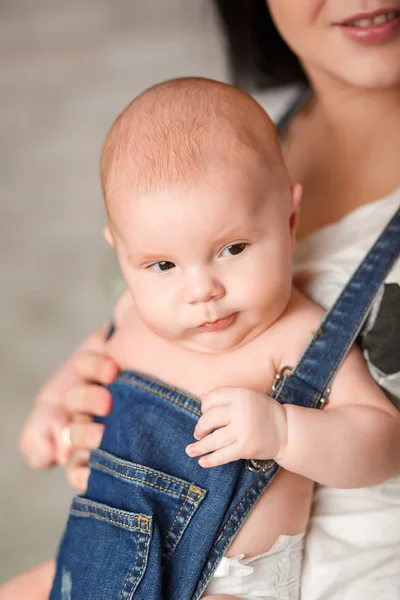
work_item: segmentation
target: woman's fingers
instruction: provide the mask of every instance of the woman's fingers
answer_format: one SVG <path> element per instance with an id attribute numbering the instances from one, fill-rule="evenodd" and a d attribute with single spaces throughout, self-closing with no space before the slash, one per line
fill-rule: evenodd
<path id="1" fill-rule="evenodd" d="M 112 406 L 112 398 L 109 391 L 97 384 L 83 383 L 72 386 L 66 394 L 65 403 L 67 411 L 72 414 L 79 413 L 94 416 L 105 416 L 110 413 Z"/>
<path id="2" fill-rule="evenodd" d="M 118 365 L 113 360 L 113 359 L 105 355 L 92 352 L 83 352 L 77 356 L 74 363 L 75 369 L 83 380 L 94 381 L 104 385 L 109 384 L 116 378 L 119 372 Z"/>
<path id="3" fill-rule="evenodd" d="M 66 468 L 67 479 L 72 488 L 76 490 L 78 493 L 82 493 L 86 491 L 89 474 L 89 470 L 88 463 L 90 452 L 86 450 L 80 450 L 75 452 Z"/>
<path id="4" fill-rule="evenodd" d="M 39 432 L 35 435 L 31 433 L 27 432 L 27 434 L 23 431 L 19 439 L 18 446 L 20 452 L 30 466 L 35 469 L 46 469 L 55 464 L 56 447 L 55 443 L 51 435 L 47 432 Z"/>
<path id="5" fill-rule="evenodd" d="M 92 422 L 89 418 L 82 417 L 78 420 L 74 420 L 70 425 L 70 430 L 69 432 L 72 448 L 79 449 L 88 449 L 97 448 L 100 444 L 104 429 L 104 425 Z"/>

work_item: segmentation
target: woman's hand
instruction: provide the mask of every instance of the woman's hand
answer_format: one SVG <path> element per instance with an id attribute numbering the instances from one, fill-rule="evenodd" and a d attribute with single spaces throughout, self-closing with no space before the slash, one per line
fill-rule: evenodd
<path id="1" fill-rule="evenodd" d="M 71 422 L 66 430 L 66 434 L 73 451 L 71 459 L 67 467 L 67 478 L 71 486 L 80 493 L 86 490 L 89 473 L 88 462 L 90 449 L 99 446 L 102 437 L 104 426 L 91 420 L 95 416 L 103 417 L 109 414 L 112 408 L 112 401 L 111 394 L 102 386 L 110 384 L 117 376 L 119 372 L 118 365 L 108 356 L 92 350 L 84 350 L 74 358 L 74 366 L 81 382 L 72 386 L 67 393 L 65 400 L 66 408 L 71 416 Z"/>

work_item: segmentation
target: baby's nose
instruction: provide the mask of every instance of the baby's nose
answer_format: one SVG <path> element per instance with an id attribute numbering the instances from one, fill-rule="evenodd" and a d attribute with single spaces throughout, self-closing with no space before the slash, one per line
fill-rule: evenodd
<path id="1" fill-rule="evenodd" d="M 211 300 L 215 300 L 224 296 L 225 294 L 225 290 L 221 281 L 210 273 L 204 272 L 197 272 L 190 277 L 187 282 L 187 297 L 189 303 L 194 303 L 207 302 Z"/>

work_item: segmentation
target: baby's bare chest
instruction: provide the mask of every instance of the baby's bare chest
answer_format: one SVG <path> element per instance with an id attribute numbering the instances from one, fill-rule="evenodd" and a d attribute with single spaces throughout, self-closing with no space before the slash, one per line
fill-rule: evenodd
<path id="1" fill-rule="evenodd" d="M 217 387 L 226 386 L 247 387 L 269 393 L 276 373 L 274 357 L 274 340 L 272 335 L 264 334 L 244 347 L 227 353 L 211 354 L 191 351 L 157 338 L 133 327 L 133 323 L 128 323 L 118 329 L 108 344 L 108 351 L 122 369 L 142 371 L 198 396 L 204 394 Z"/>

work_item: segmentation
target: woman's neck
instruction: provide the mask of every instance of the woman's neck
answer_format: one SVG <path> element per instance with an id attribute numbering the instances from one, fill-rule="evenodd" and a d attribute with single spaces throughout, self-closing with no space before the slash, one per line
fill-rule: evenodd
<path id="1" fill-rule="evenodd" d="M 377 141 L 380 139 L 386 143 L 391 139 L 400 141 L 400 83 L 391 87 L 377 88 L 373 89 L 350 85 L 322 74 L 308 73 L 315 93 L 315 104 L 314 109 L 331 134 L 333 139 L 337 139 L 340 143 L 344 140 L 353 147 L 364 147 L 365 143 L 371 143 L 371 140 Z"/>

